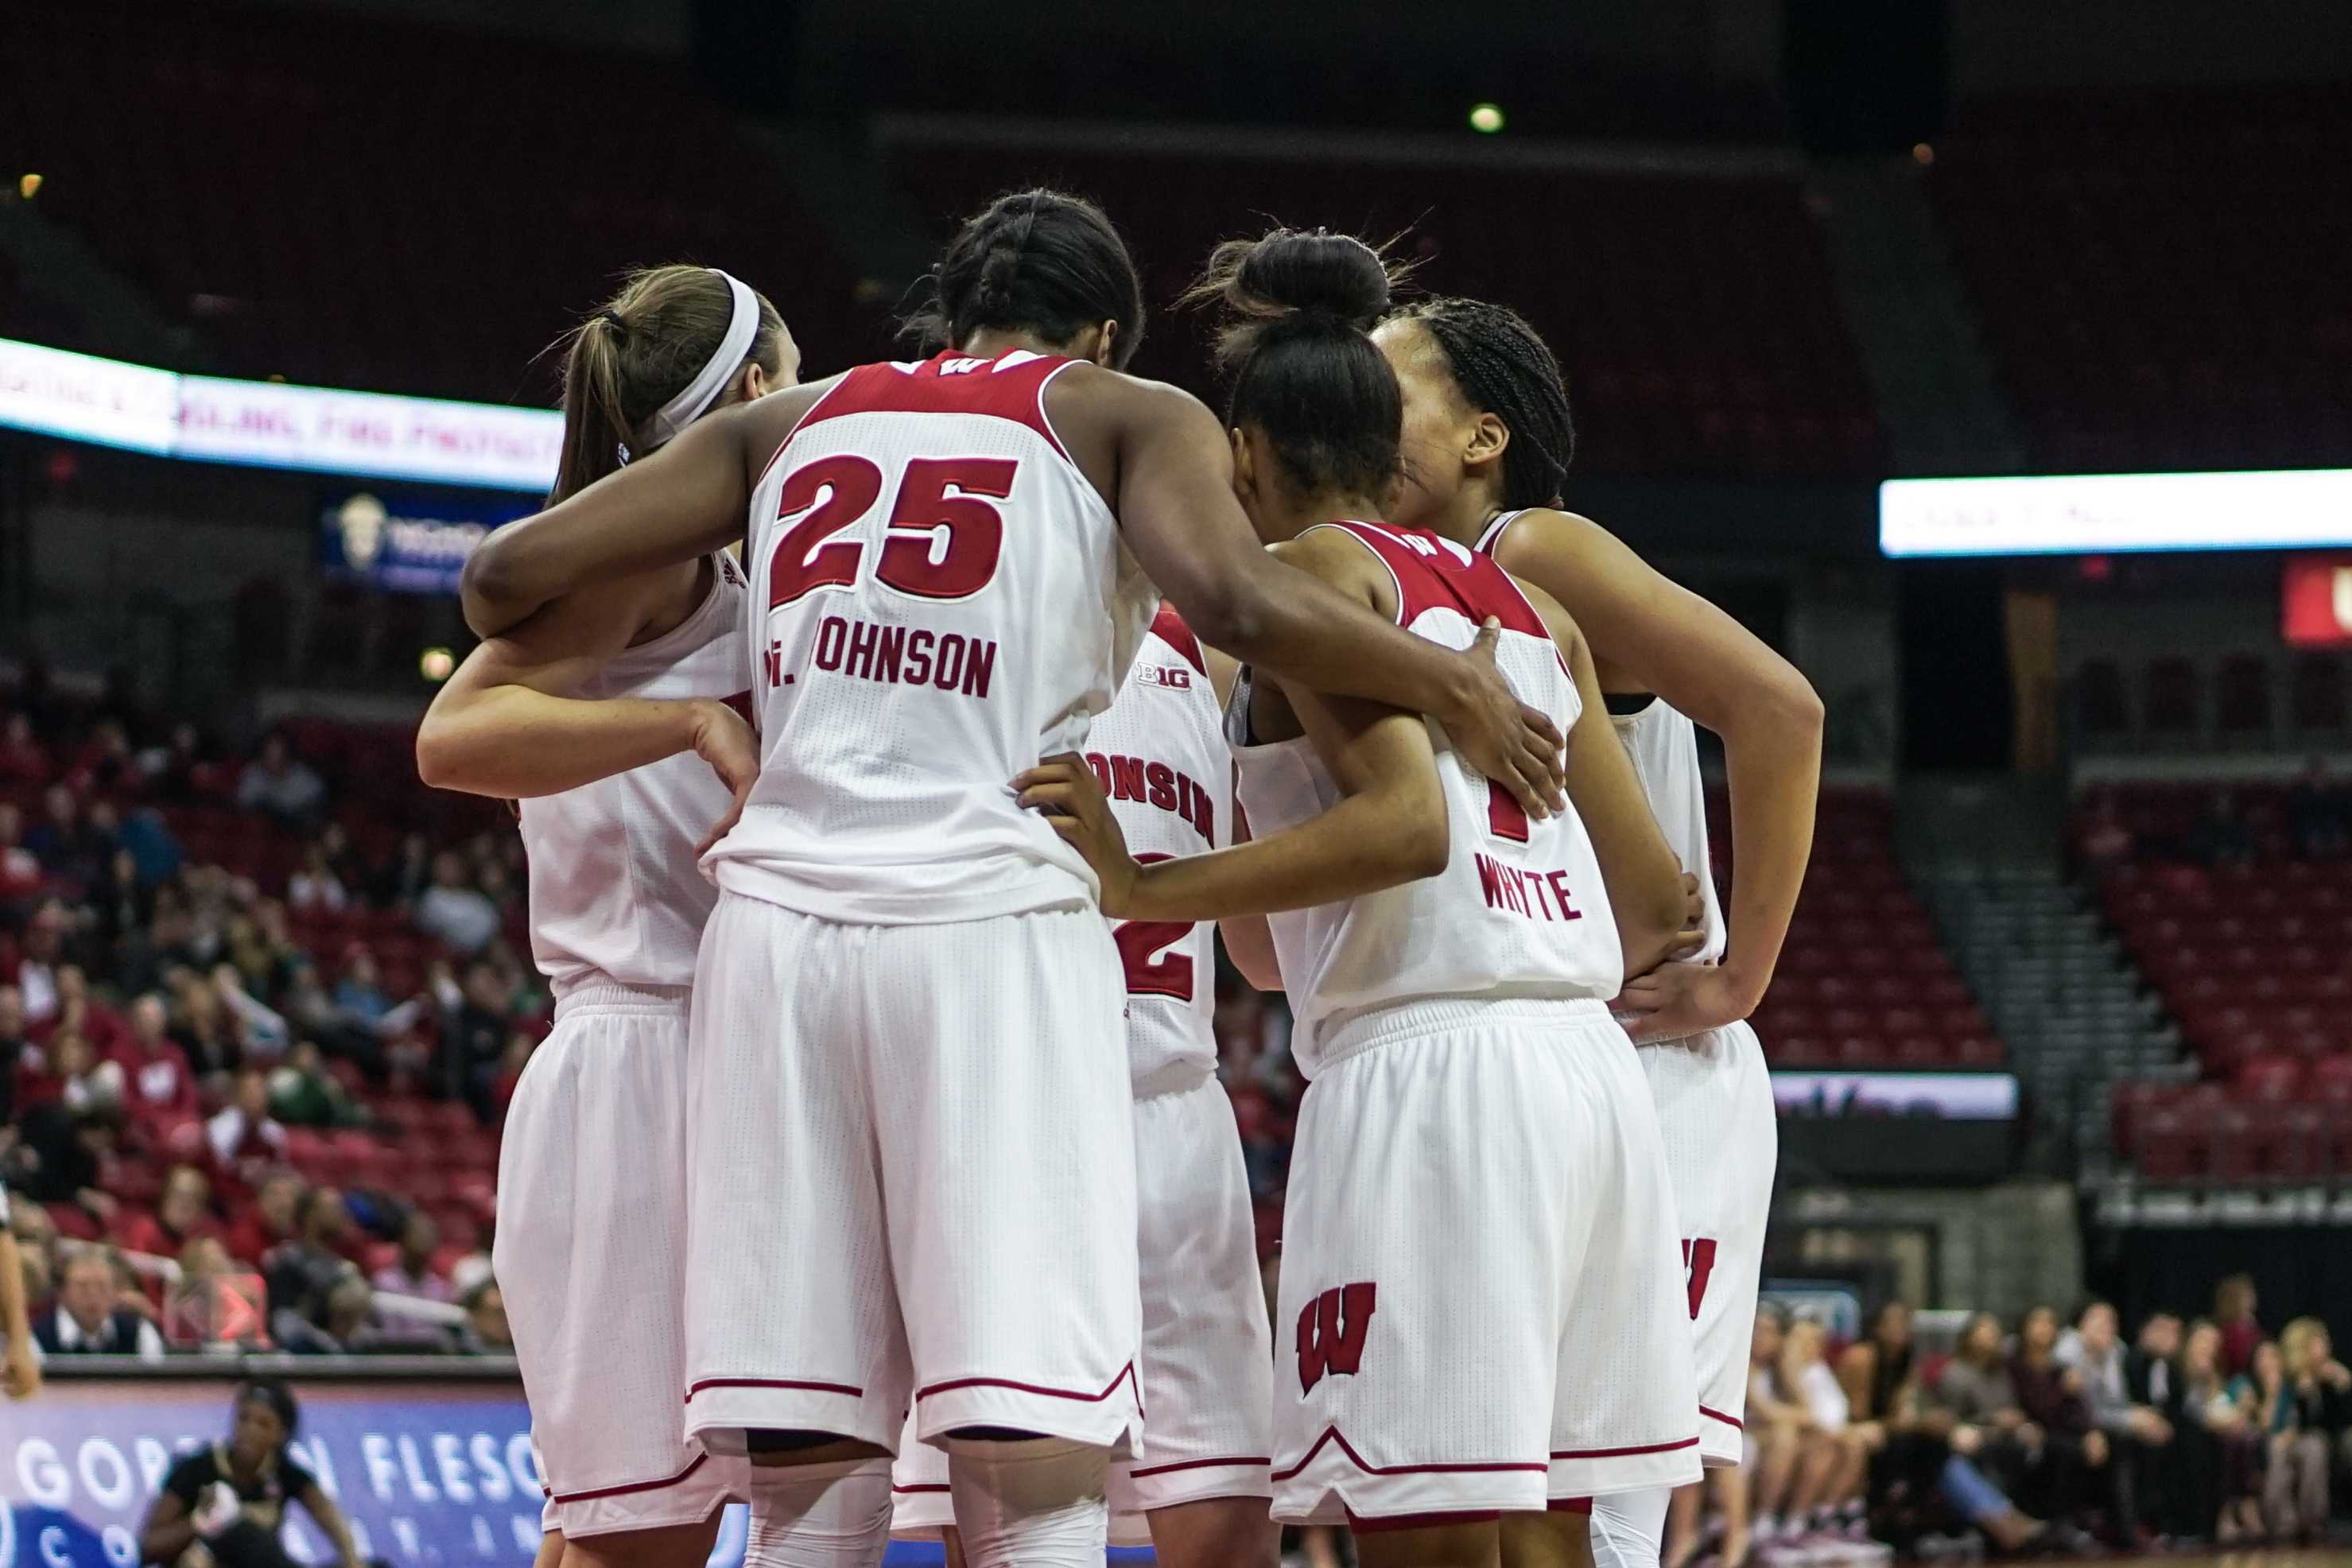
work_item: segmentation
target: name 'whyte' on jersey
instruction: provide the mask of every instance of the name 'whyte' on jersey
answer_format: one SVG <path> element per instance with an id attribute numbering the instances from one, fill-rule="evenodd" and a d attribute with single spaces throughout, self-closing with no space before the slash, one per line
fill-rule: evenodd
<path id="1" fill-rule="evenodd" d="M 1572 808 L 1538 821 L 1464 761 L 1436 722 L 1428 722 L 1448 815 L 1450 855 L 1443 873 L 1346 901 L 1268 917 L 1297 1020 L 1292 1046 L 1302 1070 L 1311 1075 L 1322 1065 L 1324 1046 L 1339 1026 L 1381 1009 L 1433 997 L 1606 1000 L 1621 988 L 1623 954 L 1591 838 Z M 1454 648 L 1468 647 L 1486 616 L 1501 621 L 1496 663 L 1519 699 L 1549 714 L 1565 734 L 1582 707 L 1547 626 L 1507 573 L 1489 560 L 1433 532 L 1346 521 L 1324 525 L 1346 531 L 1387 565 L 1398 587 L 1399 624 L 1416 635 Z M 1307 739 L 1254 744 L 1248 736 L 1248 683 L 1242 684 L 1228 711 L 1228 737 L 1239 767 L 1238 799 L 1260 836 L 1302 822 L 1337 804 L 1339 793 Z"/>
<path id="2" fill-rule="evenodd" d="M 1061 446 L 1044 410 L 1045 389 L 1073 362 L 1015 350 L 992 359 L 945 353 L 924 362 L 868 364 L 842 375 L 793 429 L 754 489 L 751 505 L 749 625 L 763 766 L 740 823 L 709 856 L 720 886 L 828 919 L 884 924 L 961 921 L 1091 902 L 1094 874 L 1038 816 L 1018 810 L 1007 782 L 1047 755 L 1078 748 L 1126 672 L 1155 602 L 1107 505 Z"/>

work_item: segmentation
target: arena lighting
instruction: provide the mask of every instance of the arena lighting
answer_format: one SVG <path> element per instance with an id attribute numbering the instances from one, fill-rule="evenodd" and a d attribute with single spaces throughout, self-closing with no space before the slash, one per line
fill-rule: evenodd
<path id="1" fill-rule="evenodd" d="M 21 199 L 28 202 L 34 199 L 42 186 L 45 178 L 39 174 L 28 172 L 21 175 L 17 184 Z"/>
<path id="2" fill-rule="evenodd" d="M 2281 549 L 2352 546 L 2352 468 L 2327 469 L 1890 480 L 1879 486 L 1881 552 L 1890 558 Z"/>
<path id="3" fill-rule="evenodd" d="M 436 647 L 425 648 L 420 657 L 419 674 L 425 682 L 436 684 L 446 681 L 454 671 L 455 664 L 453 654 L 448 648 Z"/>
<path id="4" fill-rule="evenodd" d="M 1469 125 L 1476 132 L 1486 134 L 1494 134 L 1503 130 L 1506 122 L 1504 113 L 1498 106 L 1491 102 L 1480 102 L 1471 109 L 1468 115 Z"/>
<path id="5" fill-rule="evenodd" d="M 0 338 L 0 426 L 188 460 L 543 494 L 553 481 L 561 445 L 562 417 L 554 411 L 185 374 Z"/>

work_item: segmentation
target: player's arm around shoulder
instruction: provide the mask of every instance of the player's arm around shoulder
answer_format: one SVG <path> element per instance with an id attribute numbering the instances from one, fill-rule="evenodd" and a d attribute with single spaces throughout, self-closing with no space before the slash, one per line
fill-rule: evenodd
<path id="1" fill-rule="evenodd" d="M 484 637 L 509 629 L 555 600 L 588 585 L 635 575 L 717 551 L 740 536 L 756 476 L 803 416 L 835 384 L 829 381 L 782 392 L 703 416 L 672 441 L 535 515 L 496 531 L 471 553 L 463 571 L 460 595 L 468 626 Z"/>
<path id="2" fill-rule="evenodd" d="M 1588 642 L 1579 624 L 1552 595 L 1523 579 L 1518 584 L 1547 625 L 1580 698 L 1579 712 L 1570 729 L 1565 760 L 1568 794 L 1592 842 L 1618 928 L 1628 975 L 1642 973 L 1674 950 L 1685 926 L 1687 908 L 1682 868 L 1657 823 L 1630 759 L 1612 726 Z"/>
<path id="3" fill-rule="evenodd" d="M 741 719 L 714 699 L 589 700 L 581 695 L 597 671 L 654 622 L 676 587 L 670 574 L 654 573 L 588 587 L 546 606 L 520 625 L 478 645 L 437 694 L 417 733 L 419 779 L 429 786 L 516 799 L 555 794 L 688 750 L 704 753 L 725 778 L 747 766 L 756 773 L 756 746 Z"/>

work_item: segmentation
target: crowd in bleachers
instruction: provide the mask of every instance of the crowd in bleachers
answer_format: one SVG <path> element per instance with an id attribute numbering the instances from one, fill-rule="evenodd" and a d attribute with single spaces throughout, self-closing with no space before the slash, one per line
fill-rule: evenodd
<path id="1" fill-rule="evenodd" d="M 1932 1349 L 1915 1334 L 1912 1310 L 1898 1300 L 1883 1306 L 1852 1343 L 1835 1346 L 1821 1322 L 1765 1303 L 1752 1342 L 1748 1408 L 1750 1540 L 1766 1564 L 1848 1560 L 1856 1546 L 1880 1538 L 1925 1559 L 1979 1551 L 2050 1554 L 2210 1543 L 2231 1546 L 2307 1542 L 2325 1537 L 2333 1510 L 2352 1497 L 2352 1378 L 2318 1319 L 2301 1318 L 2266 1334 L 2250 1279 L 2221 1280 L 2210 1318 L 2152 1311 L 2126 1340 L 2114 1305 L 2094 1300 L 2066 1320 L 2044 1305 L 2007 1325 L 1991 1313 L 1971 1314 L 1949 1342 Z M 1704 1544 L 1696 1510 L 1680 1510 L 1665 1559 L 1672 1568 Z"/>
<path id="2" fill-rule="evenodd" d="M 60 695 L 37 669 L 0 698 L 0 1163 L 46 1347 L 142 1349 L 206 1331 L 213 1281 L 257 1276 L 267 1291 L 234 1337 L 301 1350 L 503 1348 L 503 1312 L 488 1265 L 499 1111 L 548 1017 L 548 995 L 523 955 L 520 846 L 485 803 L 426 795 L 415 784 L 405 734 L 296 722 L 265 735 L 247 755 L 215 748 L 192 726 L 154 721 L 114 688 L 79 700 Z M 127 1340 L 106 1327 L 119 1310 L 139 1320 Z"/>

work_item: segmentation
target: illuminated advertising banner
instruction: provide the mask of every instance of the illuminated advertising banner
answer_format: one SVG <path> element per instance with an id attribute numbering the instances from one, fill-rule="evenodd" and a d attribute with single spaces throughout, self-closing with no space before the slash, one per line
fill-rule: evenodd
<path id="1" fill-rule="evenodd" d="M 2338 647 L 2352 643 L 2352 555 L 2300 555 L 2288 558 L 2284 564 L 2282 585 L 2282 637 L 2288 645 L 2302 647 Z"/>
<path id="2" fill-rule="evenodd" d="M 1806 1071 L 1777 1069 L 1770 1074 L 1776 1105 L 1782 1116 L 1915 1117 L 1944 1120 L 2011 1120 L 2018 1114 L 2018 1087 L 2015 1078 L 2008 1073 L 1935 1072 Z"/>
<path id="3" fill-rule="evenodd" d="M 324 573 L 386 591 L 446 595 L 457 594 L 464 560 L 489 531 L 536 510 L 535 502 L 472 502 L 442 497 L 360 490 L 331 502 L 320 515 L 320 562 Z"/>
<path id="4" fill-rule="evenodd" d="M 302 1424 L 292 1449 L 348 1516 L 362 1557 L 398 1568 L 528 1568 L 540 1542 L 542 1494 L 519 1386 L 503 1383 L 377 1381 L 296 1383 Z M 234 1384 L 224 1378 L 53 1379 L 29 1405 L 0 1403 L 0 1568 L 139 1568 L 139 1533 L 165 1474 L 180 1454 L 226 1437 Z M 289 1505 L 282 1540 L 295 1563 L 328 1563 L 333 1553 L 303 1510 Z M 707 1568 L 742 1568 L 746 1510 L 729 1507 Z M 944 1560 L 936 1544 L 892 1543 L 887 1568 L 915 1568 Z M 1110 1563 L 1150 1563 L 1150 1552 L 1113 1550 Z"/>
<path id="5" fill-rule="evenodd" d="M 1849 1181 L 1969 1183 L 1998 1180 L 2014 1169 L 2020 1090 L 2014 1076 L 2000 1072 L 1779 1070 L 1771 1072 L 1783 1163 Z"/>
<path id="6" fill-rule="evenodd" d="M 562 416 L 547 410 L 189 375 L 0 339 L 0 426 L 182 458 L 429 483 L 543 493 L 552 483 L 561 446 Z"/>
<path id="7" fill-rule="evenodd" d="M 1887 557 L 1989 556 L 2197 550 L 2290 549 L 2352 546 L 2352 469 L 1891 480 L 1880 486 L 1880 543 Z"/>

